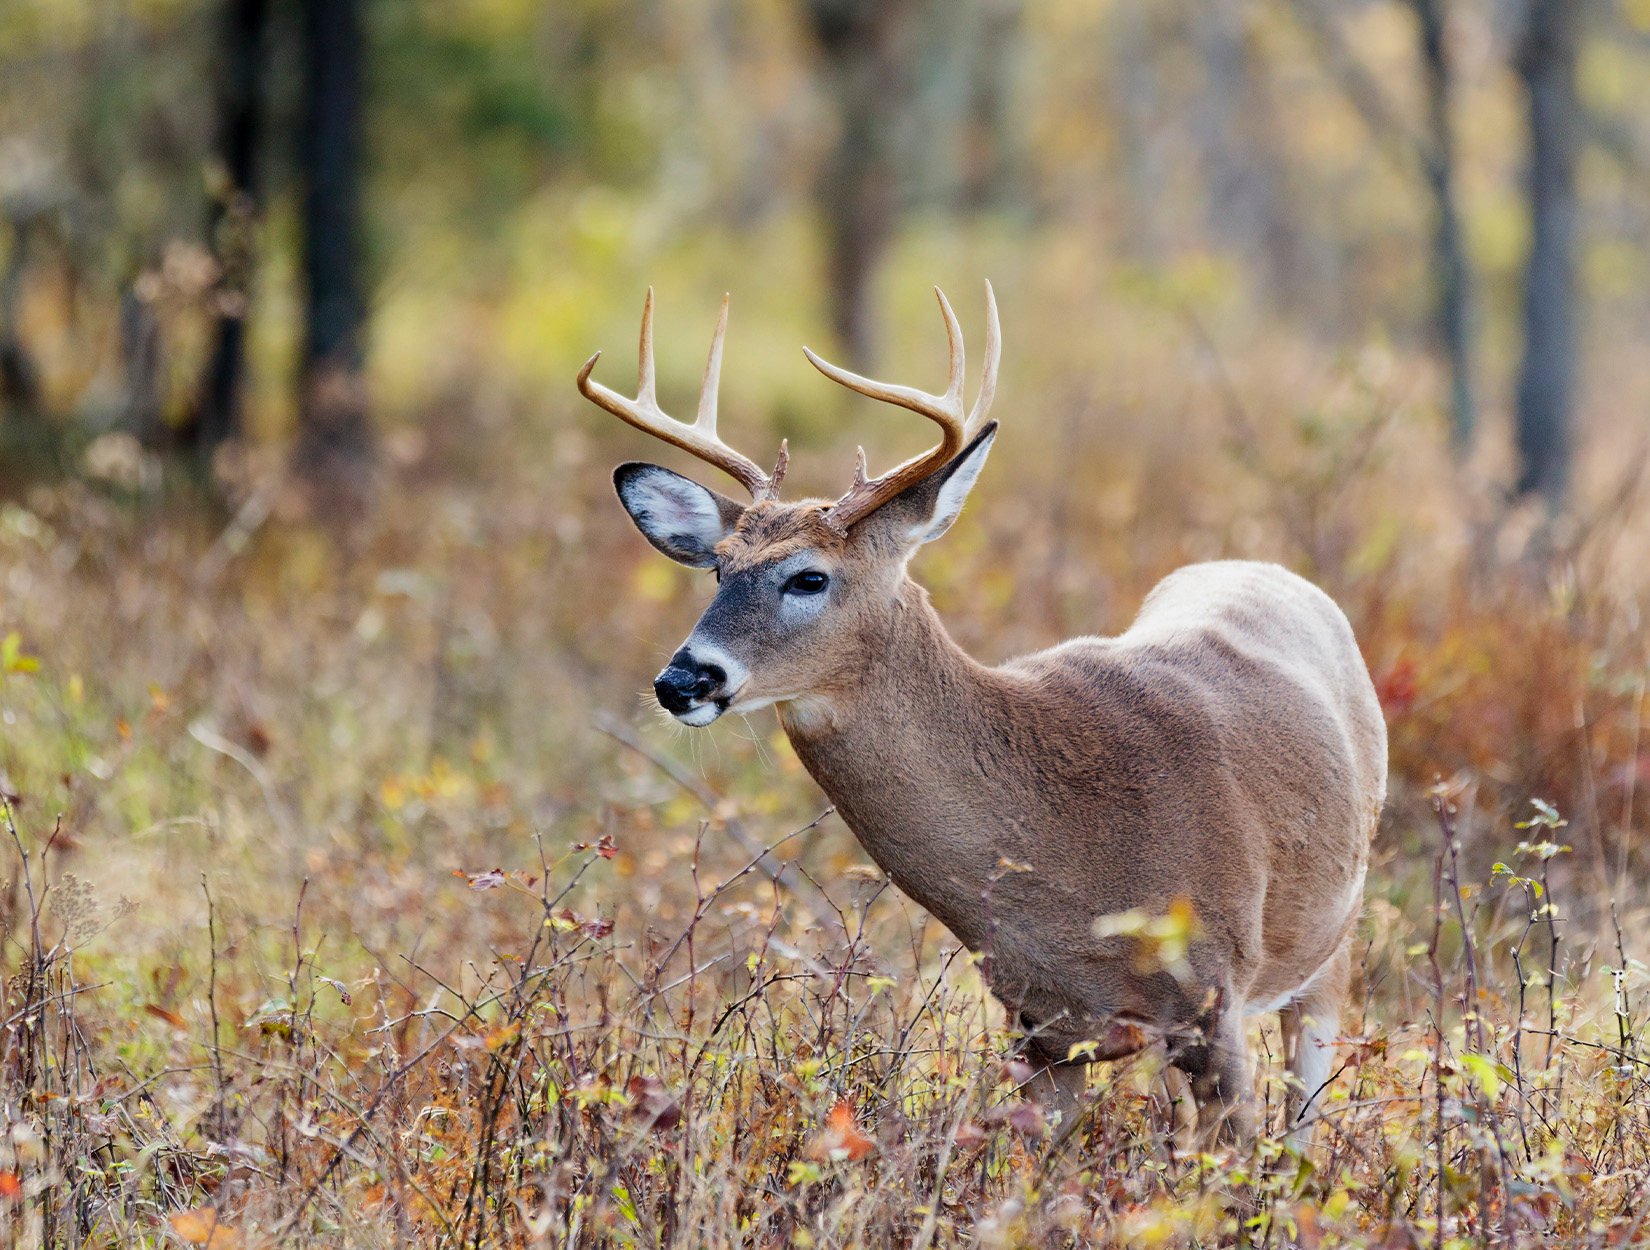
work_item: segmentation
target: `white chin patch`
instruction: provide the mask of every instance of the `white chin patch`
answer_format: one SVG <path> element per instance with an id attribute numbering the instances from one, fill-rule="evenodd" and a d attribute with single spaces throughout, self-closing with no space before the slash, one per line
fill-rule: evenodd
<path id="1" fill-rule="evenodd" d="M 675 717 L 680 723 L 693 727 L 701 727 L 709 725 L 721 715 L 722 709 L 717 703 L 705 703 Z"/>

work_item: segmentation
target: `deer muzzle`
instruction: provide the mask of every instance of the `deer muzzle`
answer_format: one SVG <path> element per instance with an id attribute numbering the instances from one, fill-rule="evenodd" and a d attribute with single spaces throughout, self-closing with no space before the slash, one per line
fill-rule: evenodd
<path id="1" fill-rule="evenodd" d="M 686 647 L 674 654 L 669 664 L 653 681 L 654 692 L 661 706 L 685 723 L 696 726 L 708 724 L 726 710 L 729 695 L 727 671 L 721 664 L 696 659 Z"/>

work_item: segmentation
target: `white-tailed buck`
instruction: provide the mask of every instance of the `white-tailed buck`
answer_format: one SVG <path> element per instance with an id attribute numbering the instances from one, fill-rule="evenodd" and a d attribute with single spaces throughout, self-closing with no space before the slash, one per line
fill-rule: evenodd
<path id="1" fill-rule="evenodd" d="M 786 450 L 770 475 L 716 436 L 717 391 L 728 305 L 724 300 L 693 425 L 668 418 L 655 400 L 651 290 L 642 318 L 639 396 L 629 400 L 590 379 L 596 356 L 578 374 L 582 394 L 627 422 L 732 474 L 753 496 L 746 506 L 655 464 L 625 463 L 614 474 L 619 498 L 650 543 L 676 561 L 716 571 L 720 589 L 654 686 L 659 702 L 687 726 L 773 705 L 798 755 L 867 851 L 896 884 L 974 951 L 990 950 L 990 987 L 1027 1034 L 1043 1094 L 1065 1102 L 1082 1088 L 1083 1061 L 1113 1059 L 1158 1039 L 1191 1081 L 1202 1127 L 1246 1139 L 1253 1130 L 1254 1092 L 1245 1018 L 1279 1011 L 1294 1091 L 1291 1124 L 1305 1123 L 1327 1078 L 1349 976 L 1349 938 L 1361 908 L 1368 845 L 1384 800 L 1387 743 L 1381 710 L 1346 617 L 1322 591 L 1277 565 L 1226 560 L 1183 567 L 1154 587 L 1129 630 L 1116 638 L 1083 637 L 989 668 L 955 644 L 906 566 L 917 546 L 940 537 L 957 517 L 998 432 L 989 415 L 1001 349 L 990 284 L 983 386 L 971 412 L 963 409 L 964 355 L 960 327 L 942 293 L 938 297 L 950 339 L 950 382 L 943 396 L 862 378 L 806 353 L 836 383 L 932 419 L 943 433 L 936 448 L 870 480 L 862 449 L 852 487 L 838 500 L 778 501 Z M 1197 930 L 1181 967 L 1154 965 L 1119 914 L 1159 917 L 1190 904 Z"/>

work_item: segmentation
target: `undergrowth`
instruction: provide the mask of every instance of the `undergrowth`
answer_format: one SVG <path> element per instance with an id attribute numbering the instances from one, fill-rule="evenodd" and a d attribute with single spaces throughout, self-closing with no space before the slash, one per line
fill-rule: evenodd
<path id="1" fill-rule="evenodd" d="M 0 919 L 0 1240 L 8 1246 L 1191 1246 L 1622 1245 L 1649 1241 L 1642 871 L 1643 555 L 1632 498 L 1522 546 L 1480 526 L 1385 402 L 1355 397 L 1273 445 L 1240 439 L 1240 467 L 1166 461 L 1141 475 L 1193 486 L 1153 495 L 1098 455 L 1069 457 L 1049 509 L 1025 466 L 917 565 L 947 621 L 983 659 L 1124 623 L 1157 575 L 1202 555 L 1273 555 L 1315 576 L 1348 609 L 1389 720 L 1394 779 L 1370 874 L 1355 994 L 1314 1149 L 1294 1158 L 1266 1134 L 1254 1154 L 1196 1152 L 1156 1052 L 1094 1067 L 1079 1114 L 1049 1116 L 1020 1090 L 1029 1075 L 975 960 L 886 883 L 823 804 L 771 719 L 684 738 L 626 710 L 710 591 L 629 535 L 577 439 L 473 479 L 398 468 L 372 532 L 342 552 L 266 499 L 227 522 L 185 499 L 126 497 L 70 479 L 0 507 L 0 779 L 6 852 Z M 1285 1097 L 1276 1028 L 1257 1019 L 1260 1095 L 1273 1120 Z M 1198 494 L 1219 468 L 1229 497 Z"/>
<path id="2" fill-rule="evenodd" d="M 190 1009 L 144 1004 L 146 1042 L 98 1007 L 109 995 L 97 932 L 128 907 L 100 908 L 81 881 L 51 869 L 53 828 L 24 831 L 4 808 L 17 876 L 6 921 L 5 1140 L 0 1179 L 10 1245 L 128 1245 L 173 1238 L 195 1245 L 1171 1245 L 1627 1244 L 1641 1238 L 1649 1163 L 1642 976 L 1617 928 L 1613 950 L 1576 952 L 1551 882 L 1564 821 L 1544 805 L 1488 884 L 1460 881 L 1453 796 L 1440 789 L 1430 901 L 1411 925 L 1378 911 L 1362 948 L 1369 1002 L 1350 1025 L 1316 1148 L 1303 1159 L 1265 1140 L 1254 1154 L 1190 1152 L 1156 1055 L 1094 1067 L 1083 1108 L 1053 1122 L 1017 1089 L 1031 1074 L 986 998 L 974 960 L 916 924 L 899 943 L 884 882 L 867 872 L 850 890 L 797 895 L 766 876 L 792 834 L 720 881 L 705 879 L 693 857 L 694 909 L 676 933 L 628 934 L 567 904 L 579 884 L 599 879 L 621 851 L 614 839 L 539 850 L 530 869 L 470 873 L 458 885 L 474 908 L 513 903 L 515 940 L 467 960 L 468 980 L 455 984 L 414 954 L 359 967 L 347 981 L 323 973 L 301 889 L 287 929 L 256 955 L 227 948 L 211 898 Z M 250 1012 L 235 1007 L 237 982 L 257 978 L 271 995 Z M 1280 1070 L 1265 1066 L 1266 1106 L 1281 1105 Z"/>

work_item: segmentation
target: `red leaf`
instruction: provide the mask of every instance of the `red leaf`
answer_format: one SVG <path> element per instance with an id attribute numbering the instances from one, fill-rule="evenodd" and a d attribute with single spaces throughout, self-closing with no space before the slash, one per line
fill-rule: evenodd
<path id="1" fill-rule="evenodd" d="M 1414 703 L 1419 692 L 1417 665 L 1413 659 L 1401 656 L 1386 672 L 1374 679 L 1378 700 L 1389 716 L 1398 716 L 1409 710 Z"/>
<path id="2" fill-rule="evenodd" d="M 269 753 L 272 745 L 272 740 L 268 730 L 262 723 L 254 721 L 246 727 L 244 736 L 247 747 L 256 757 L 262 759 Z"/>
<path id="3" fill-rule="evenodd" d="M 615 841 L 611 835 L 603 835 L 596 844 L 596 850 L 601 857 L 610 860 L 616 856 L 618 849 Z"/>
<path id="4" fill-rule="evenodd" d="M 17 1200 L 22 1194 L 22 1185 L 20 1177 L 15 1171 L 0 1172 L 0 1199 Z"/>
<path id="5" fill-rule="evenodd" d="M 1011 1128 L 1025 1136 L 1039 1140 L 1046 1133 L 1046 1123 L 1042 1107 L 1038 1103 L 1027 1101 L 1019 1104 L 1007 1117 L 1007 1122 Z"/>
<path id="6" fill-rule="evenodd" d="M 1046 1131 L 1046 1123 L 1041 1106 L 1034 1102 L 1016 1099 L 996 1105 L 987 1111 L 984 1118 L 988 1124 L 1004 1124 L 1027 1137 L 1040 1138 Z"/>
<path id="7" fill-rule="evenodd" d="M 1023 1085 L 1033 1077 L 1035 1071 L 1028 1062 L 1021 1058 L 1013 1058 L 1004 1062 L 1000 1070 L 999 1081 L 1013 1084 L 1017 1086 Z"/>
<path id="8" fill-rule="evenodd" d="M 175 1012 L 154 1004 L 146 1004 L 144 1009 L 149 1014 L 165 1021 L 172 1026 L 181 1030 L 187 1028 L 187 1023 L 183 1017 Z"/>
<path id="9" fill-rule="evenodd" d="M 822 1131 L 811 1140 L 804 1151 L 807 1158 L 817 1161 L 859 1161 L 875 1150 L 875 1143 L 861 1132 L 851 1103 L 841 1099 L 831 1108 Z"/>
<path id="10" fill-rule="evenodd" d="M 626 1088 L 631 1100 L 630 1109 L 632 1115 L 645 1122 L 646 1127 L 662 1131 L 675 1127 L 681 1121 L 681 1108 L 658 1079 L 651 1076 L 636 1076 L 628 1081 Z"/>

